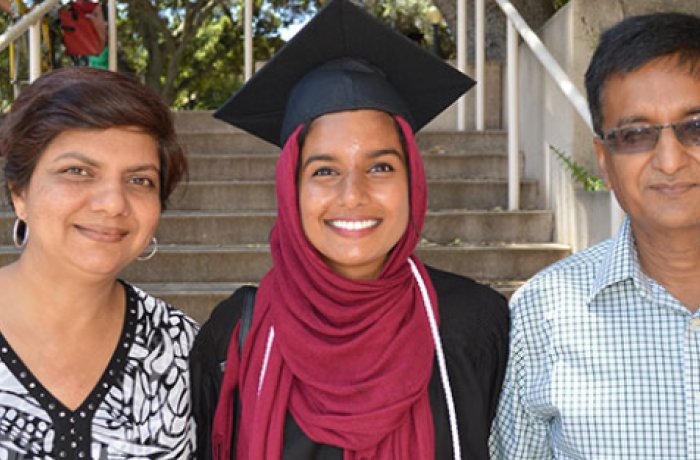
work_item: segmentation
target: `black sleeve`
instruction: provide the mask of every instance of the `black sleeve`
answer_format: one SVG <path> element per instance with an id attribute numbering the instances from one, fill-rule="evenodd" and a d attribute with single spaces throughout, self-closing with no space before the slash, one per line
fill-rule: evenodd
<path id="1" fill-rule="evenodd" d="M 510 317 L 507 301 L 503 298 L 501 301 L 493 304 L 490 309 L 491 317 L 491 332 L 490 349 L 486 350 L 487 356 L 484 360 L 487 364 L 484 369 L 484 377 L 483 386 L 490 396 L 489 401 L 489 426 L 495 417 L 504 380 L 509 353 L 509 339 Z"/>
<path id="2" fill-rule="evenodd" d="M 488 441 L 491 424 L 495 416 L 508 357 L 509 313 L 506 299 L 499 293 L 468 278 L 427 267 L 438 296 L 440 316 L 440 331 L 457 413 L 458 425 L 463 458 L 488 460 Z M 444 390 L 440 382 L 436 362 L 434 372 L 435 383 L 430 388 L 436 432 L 436 458 L 449 458 L 453 455 Z"/>
<path id="3" fill-rule="evenodd" d="M 209 319 L 205 322 L 195 340 L 190 356 L 190 374 L 193 416 L 197 426 L 197 451 L 196 458 L 200 460 L 208 460 L 212 459 L 211 444 L 211 433 L 213 418 L 217 403 L 230 339 L 237 323 L 240 319 L 243 306 L 244 290 L 239 288 L 231 296 L 220 303 L 213 310 Z"/>

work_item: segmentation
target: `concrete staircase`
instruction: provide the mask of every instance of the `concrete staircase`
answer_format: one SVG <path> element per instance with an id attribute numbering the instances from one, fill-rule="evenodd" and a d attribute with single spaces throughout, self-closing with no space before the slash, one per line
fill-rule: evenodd
<path id="1" fill-rule="evenodd" d="M 278 149 L 213 119 L 208 112 L 182 112 L 176 114 L 177 129 L 190 161 L 190 183 L 176 191 L 169 209 L 164 213 L 158 233 L 160 250 L 154 258 L 145 262 L 134 262 L 123 273 L 124 278 L 184 309 L 201 322 L 205 320 L 212 307 L 242 283 L 257 283 L 271 265 L 267 237 L 275 219 L 274 170 Z M 419 254 L 427 264 L 466 275 L 490 284 L 509 295 L 515 287 L 545 266 L 570 253 L 569 247 L 552 243 L 553 219 L 551 212 L 534 209 L 537 201 L 537 183 L 525 180 L 521 185 L 522 212 L 503 212 L 507 201 L 506 168 L 506 139 L 504 131 L 482 133 L 420 133 L 418 141 L 424 156 L 429 182 L 429 211 Z M 8 210 L 0 214 L 0 264 L 4 264 L 18 256 L 9 238 L 13 217 Z"/>

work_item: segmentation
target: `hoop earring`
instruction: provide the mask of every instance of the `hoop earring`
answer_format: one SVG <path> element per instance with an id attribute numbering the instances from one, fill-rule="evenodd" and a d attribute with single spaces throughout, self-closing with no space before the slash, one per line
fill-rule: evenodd
<path id="1" fill-rule="evenodd" d="M 144 256 L 138 256 L 136 259 L 140 261 L 145 261 L 149 260 L 154 257 L 154 256 L 158 251 L 158 242 L 156 237 L 154 236 L 151 241 L 151 243 L 153 247 L 151 251 L 151 252 Z"/>
<path id="2" fill-rule="evenodd" d="M 21 220 L 20 218 L 16 218 L 13 225 L 12 233 L 12 237 L 14 245 L 18 248 L 23 248 L 26 244 L 28 239 L 29 233 L 29 229 L 25 221 Z M 20 238 L 20 229 L 23 225 L 23 230 Z"/>

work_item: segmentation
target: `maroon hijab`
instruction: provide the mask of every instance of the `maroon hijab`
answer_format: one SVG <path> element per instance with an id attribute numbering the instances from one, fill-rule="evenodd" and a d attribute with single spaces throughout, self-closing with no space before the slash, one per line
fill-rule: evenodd
<path id="1" fill-rule="evenodd" d="M 330 269 L 304 235 L 299 214 L 296 174 L 299 157 L 298 138 L 301 126 L 289 137 L 277 165 L 276 177 L 278 216 L 270 241 L 274 266 L 261 281 L 256 300 L 252 324 L 239 360 L 237 345 L 238 326 L 230 343 L 226 369 L 214 421 L 212 442 L 215 460 L 229 460 L 234 429 L 238 431 L 236 459 L 280 459 L 282 455 L 285 417 L 289 411 L 305 434 L 314 441 L 343 448 L 345 460 L 363 459 L 432 458 L 434 454 L 434 430 L 427 389 L 432 372 L 434 347 L 422 298 L 408 262 L 409 256 L 414 260 L 428 289 L 437 319 L 437 302 L 434 289 L 422 263 L 413 255 L 425 217 L 427 200 L 425 171 L 411 128 L 402 118 L 396 117 L 406 140 L 410 190 L 411 222 L 387 260 L 377 280 L 348 280 Z M 236 388 L 240 393 L 242 409 L 239 427 L 234 427 L 234 407 Z"/>

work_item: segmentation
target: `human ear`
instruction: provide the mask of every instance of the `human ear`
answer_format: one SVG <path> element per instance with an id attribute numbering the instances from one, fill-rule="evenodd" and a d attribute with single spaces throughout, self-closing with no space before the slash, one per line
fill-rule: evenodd
<path id="1" fill-rule="evenodd" d="M 612 190 L 612 184 L 610 180 L 609 169 L 610 155 L 602 141 L 598 137 L 594 141 L 594 150 L 595 154 L 603 180 L 606 186 L 610 190 Z"/>
<path id="2" fill-rule="evenodd" d="M 10 192 L 10 196 L 13 208 L 18 218 L 22 220 L 26 220 L 26 201 L 25 197 L 26 193 L 26 189 L 18 190 L 14 184 L 10 183 L 8 185 Z"/>

